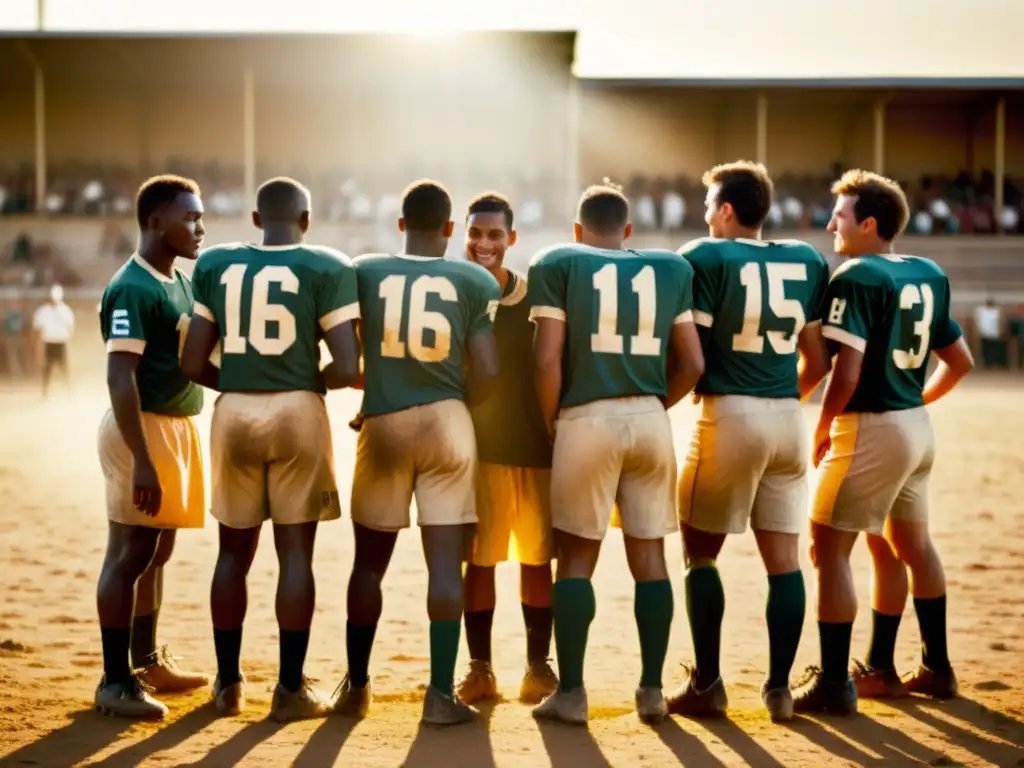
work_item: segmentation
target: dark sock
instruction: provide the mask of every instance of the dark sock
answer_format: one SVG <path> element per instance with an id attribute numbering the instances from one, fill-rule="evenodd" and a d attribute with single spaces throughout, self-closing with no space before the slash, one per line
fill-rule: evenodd
<path id="1" fill-rule="evenodd" d="M 670 636 L 674 609 L 674 603 L 671 582 L 667 579 L 657 581 L 640 582 L 635 585 L 634 612 L 639 634 L 641 653 L 642 667 L 640 687 L 662 688 L 662 674 Z"/>
<path id="2" fill-rule="evenodd" d="M 105 678 L 107 683 L 120 684 L 125 684 L 131 679 L 132 675 L 129 658 L 131 638 L 131 627 L 111 628 L 101 627 L 101 635 Z"/>
<path id="3" fill-rule="evenodd" d="M 553 587 L 553 620 L 560 690 L 570 691 L 583 685 L 584 663 L 589 627 L 596 613 L 595 597 L 592 582 L 588 579 L 574 578 L 557 581 Z"/>
<path id="4" fill-rule="evenodd" d="M 242 636 L 242 629 L 220 629 L 214 628 L 214 637 L 215 651 L 220 682 L 223 687 L 231 685 L 241 680 L 240 663 L 240 655 Z"/>
<path id="5" fill-rule="evenodd" d="M 527 659 L 530 664 L 543 663 L 549 658 L 553 626 L 553 611 L 551 607 L 539 607 L 522 604 L 522 610 L 526 629 L 527 645 Z"/>
<path id="6" fill-rule="evenodd" d="M 377 624 L 367 625 L 357 624 L 351 621 L 346 622 L 346 641 L 348 664 L 348 675 L 350 682 L 354 687 L 361 688 L 366 686 L 369 681 L 368 667 L 376 630 Z"/>
<path id="7" fill-rule="evenodd" d="M 298 691 L 302 685 L 304 664 L 309 642 L 310 629 L 288 630 L 280 629 L 279 652 L 280 663 L 279 672 L 279 681 L 283 688 L 293 693 Z"/>
<path id="8" fill-rule="evenodd" d="M 933 598 L 914 598 L 914 605 L 919 624 L 922 646 L 922 663 L 929 669 L 936 672 L 944 672 L 949 670 L 951 666 L 948 658 L 946 624 L 946 595 Z"/>
<path id="9" fill-rule="evenodd" d="M 135 615 L 132 623 L 130 647 L 131 651 L 131 661 L 133 668 L 143 668 L 155 659 L 156 651 L 156 630 L 158 613 L 158 609 L 152 613 L 145 615 Z"/>
<path id="10" fill-rule="evenodd" d="M 871 668 L 880 670 L 895 671 L 894 654 L 898 630 L 902 616 L 885 614 L 872 610 L 872 632 L 865 663 Z"/>
<path id="11" fill-rule="evenodd" d="M 769 588 L 766 609 L 766 617 L 769 639 L 770 665 L 768 681 L 768 689 L 788 688 L 790 675 L 800 641 L 805 614 L 806 598 L 804 581 L 800 570 L 788 573 L 768 576 Z"/>
<path id="12" fill-rule="evenodd" d="M 430 622 L 430 685 L 445 695 L 451 696 L 453 692 L 455 667 L 461 630 L 461 622 L 457 620 L 439 620 Z"/>
<path id="13" fill-rule="evenodd" d="M 720 677 L 720 637 L 725 605 L 725 596 L 719 573 L 715 565 L 706 565 L 688 569 L 685 579 L 686 604 L 690 623 L 697 670 L 697 687 L 704 691 Z"/>
<path id="14" fill-rule="evenodd" d="M 822 672 L 825 680 L 835 683 L 841 683 L 849 679 L 849 661 L 853 622 L 833 623 L 819 621 L 819 630 L 821 650 Z"/>
<path id="15" fill-rule="evenodd" d="M 467 642 L 471 659 L 480 661 L 491 662 L 491 639 L 494 609 L 486 610 L 466 612 L 464 618 L 467 636 Z"/>

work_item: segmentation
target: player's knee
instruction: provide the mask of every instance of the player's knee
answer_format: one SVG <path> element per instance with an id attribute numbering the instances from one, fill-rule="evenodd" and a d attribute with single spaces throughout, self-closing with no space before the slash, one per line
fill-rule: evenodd
<path id="1" fill-rule="evenodd" d="M 175 540 L 175 531 L 170 530 L 162 532 L 159 538 L 156 550 L 150 563 L 150 568 L 162 567 L 168 563 L 173 552 Z"/>
<path id="2" fill-rule="evenodd" d="M 461 582 L 450 578 L 431 578 L 428 588 L 428 614 L 432 620 L 456 620 L 461 616 L 463 605 L 463 594 Z"/>
<path id="3" fill-rule="evenodd" d="M 922 524 L 902 524 L 894 520 L 890 527 L 890 534 L 892 549 L 899 560 L 912 568 L 925 562 L 933 556 L 934 548 L 926 527 Z"/>
<path id="4" fill-rule="evenodd" d="M 144 542 L 131 542 L 122 547 L 116 552 L 111 554 L 107 559 L 112 571 L 123 577 L 136 580 L 145 572 L 152 562 L 154 554 L 154 546 L 149 546 Z"/>

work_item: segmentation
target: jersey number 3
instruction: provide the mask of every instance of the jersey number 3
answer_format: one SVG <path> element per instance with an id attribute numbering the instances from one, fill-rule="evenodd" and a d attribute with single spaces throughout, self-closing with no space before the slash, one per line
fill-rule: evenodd
<path id="1" fill-rule="evenodd" d="M 893 349 L 892 354 L 893 362 L 898 369 L 907 370 L 920 368 L 924 363 L 930 347 L 930 331 L 934 313 L 934 296 L 931 286 L 927 284 L 907 284 L 902 288 L 899 298 L 899 306 L 902 311 L 911 311 L 917 304 L 922 304 L 922 316 L 920 320 L 914 321 L 913 334 L 918 339 L 917 350 Z"/>
<path id="2" fill-rule="evenodd" d="M 424 275 L 413 280 L 410 290 L 408 317 L 403 318 L 404 300 L 407 277 L 403 275 L 390 275 L 379 284 L 379 296 L 384 302 L 384 331 L 381 346 L 381 356 L 389 358 L 404 358 L 407 354 L 419 362 L 430 363 L 445 361 L 450 354 L 452 329 L 448 320 L 442 313 L 426 310 L 426 304 L 428 295 L 435 295 L 445 302 L 458 302 L 456 287 L 445 277 Z M 425 330 L 433 331 L 434 341 L 432 347 L 425 344 L 424 335 Z M 408 343 L 401 341 L 403 325 L 407 325 L 405 336 Z"/>
<path id="3" fill-rule="evenodd" d="M 249 265 L 237 263 L 227 268 L 221 276 L 221 284 L 226 286 L 225 307 L 225 332 L 223 340 L 222 354 L 245 354 L 249 344 L 262 356 L 276 356 L 284 354 L 297 340 L 295 316 L 285 306 L 269 302 L 269 290 L 271 282 L 278 284 L 282 292 L 293 294 L 299 294 L 299 280 L 287 266 L 274 265 L 264 266 L 252 278 L 248 331 L 248 338 L 241 335 L 241 308 L 244 276 Z M 267 324 L 274 321 L 278 327 L 275 339 L 267 336 Z"/>
<path id="4" fill-rule="evenodd" d="M 593 274 L 593 285 L 598 294 L 598 332 L 591 335 L 591 351 L 597 353 L 624 354 L 624 338 L 617 332 L 619 311 L 618 307 L 619 293 L 617 264 L 607 264 Z M 656 315 L 656 285 L 654 268 L 647 264 L 631 280 L 632 292 L 638 296 L 638 322 L 636 335 L 630 336 L 629 354 L 644 356 L 657 356 L 661 354 L 661 340 L 654 335 Z"/>

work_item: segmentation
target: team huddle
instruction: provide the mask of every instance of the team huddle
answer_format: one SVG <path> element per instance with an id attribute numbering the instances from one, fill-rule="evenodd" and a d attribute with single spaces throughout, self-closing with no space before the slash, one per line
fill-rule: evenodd
<path id="1" fill-rule="evenodd" d="M 99 429 L 99 453 L 106 484 L 110 536 L 97 594 L 105 663 L 95 705 L 106 714 L 159 719 L 168 709 L 154 696 L 211 685 L 208 676 L 184 671 L 156 640 L 164 567 L 172 554 L 176 529 L 203 527 L 206 509 L 203 458 L 196 426 L 205 388 L 217 391 L 210 434 L 211 515 L 219 522 L 219 552 L 210 594 L 217 672 L 211 691 L 218 713 L 235 716 L 247 706 L 240 658 L 247 580 L 264 520 L 271 520 L 280 569 L 276 602 L 281 664 L 269 715 L 280 722 L 336 714 L 364 718 L 372 705 L 370 659 L 384 598 L 381 587 L 400 530 L 409 527 L 414 497 L 427 567 L 430 667 L 421 721 L 437 727 L 474 721 L 477 703 L 498 698 L 491 651 L 497 562 L 517 560 L 527 645 L 520 697 L 538 718 L 585 725 L 589 713 L 583 665 L 597 602 L 591 581 L 608 527 L 621 527 L 632 577 L 641 655 L 635 708 L 642 721 L 721 715 L 728 706 L 719 663 L 725 596 L 716 561 L 727 536 L 753 528 L 767 576 L 768 672 L 760 694 L 772 721 L 787 721 L 796 712 L 855 713 L 858 697 L 955 696 L 958 685 L 946 651 L 946 579 L 927 527 L 928 482 L 936 447 L 926 406 L 948 393 L 974 366 L 950 307 L 950 281 L 933 262 L 892 251 L 909 218 L 906 199 L 895 182 L 865 171 L 849 171 L 832 187 L 837 200 L 829 226 L 844 262 L 830 274 L 826 260 L 806 242 L 761 240 L 774 189 L 763 166 L 739 161 L 705 173 L 707 236 L 672 250 L 629 249 L 629 202 L 610 182 L 586 189 L 578 205 L 573 242 L 542 249 L 523 276 L 502 265 L 516 238 L 512 206 L 496 192 L 475 197 L 466 211 L 466 261 L 444 259 L 453 230 L 451 197 L 436 181 L 415 182 L 402 199 L 403 253 L 348 257 L 308 243 L 309 191 L 292 179 L 273 179 L 260 187 L 253 219 L 263 243 L 216 246 L 203 251 L 202 201 L 195 183 L 173 175 L 150 178 L 138 193 L 139 248 L 108 284 L 100 306 L 111 406 Z M 350 505 L 356 547 L 347 596 L 347 673 L 330 696 L 315 689 L 303 673 L 316 597 L 312 560 L 318 525 L 342 515 L 325 393 L 347 387 L 363 390 L 363 404 L 348 426 L 358 432 Z M 678 690 L 666 697 L 662 678 L 675 608 L 663 540 L 682 529 L 686 604 L 695 655 Z M 811 559 L 817 572 L 821 665 L 790 681 L 807 608 L 798 550 L 809 512 Z M 863 531 L 873 560 L 872 635 L 866 658 L 851 665 L 851 632 L 858 607 L 848 557 Z M 894 666 L 895 635 L 911 588 L 923 642 L 920 668 L 902 679 Z M 690 394 L 701 410 L 689 452 L 678 466 L 668 410 Z M 829 377 L 813 439 L 806 434 L 800 405 Z M 471 661 L 458 683 L 455 664 L 464 624 Z M 173 266 L 176 258 L 197 259 L 191 281 Z M 818 485 L 808 494 L 808 465 L 820 467 Z M 927 376 L 932 351 L 940 364 Z"/>

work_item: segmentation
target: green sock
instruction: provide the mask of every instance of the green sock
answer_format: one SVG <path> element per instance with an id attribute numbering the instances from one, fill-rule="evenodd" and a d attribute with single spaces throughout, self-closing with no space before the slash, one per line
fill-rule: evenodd
<path id="1" fill-rule="evenodd" d="M 431 671 L 430 686 L 451 697 L 453 690 L 454 675 L 462 622 L 458 620 L 430 621 L 430 667 Z"/>
<path id="2" fill-rule="evenodd" d="M 635 600 L 634 609 L 640 640 L 642 667 L 640 687 L 662 688 L 662 674 L 669 642 L 674 606 L 671 582 L 666 579 L 652 582 L 640 582 L 635 585 Z"/>
<path id="3" fill-rule="evenodd" d="M 685 579 L 686 602 L 696 660 L 698 688 L 704 690 L 713 684 L 720 676 L 720 637 L 725 605 L 725 596 L 719 573 L 715 565 L 706 565 L 688 569 Z"/>
<path id="4" fill-rule="evenodd" d="M 883 614 L 876 610 L 872 610 L 872 633 L 866 658 L 866 662 L 869 667 L 880 670 L 895 671 L 894 654 L 898 631 L 901 621 L 901 615 Z"/>
<path id="5" fill-rule="evenodd" d="M 589 627 L 596 613 L 596 607 L 593 586 L 589 579 L 574 578 L 556 581 L 553 588 L 554 631 L 561 691 L 570 691 L 583 685 L 584 660 L 588 636 Z"/>
<path id="6" fill-rule="evenodd" d="M 769 638 L 770 664 L 768 684 L 769 689 L 788 687 L 790 675 L 800 641 L 805 614 L 806 599 L 804 581 L 800 570 L 793 572 L 768 576 L 769 588 L 766 610 L 766 616 Z"/>

